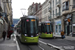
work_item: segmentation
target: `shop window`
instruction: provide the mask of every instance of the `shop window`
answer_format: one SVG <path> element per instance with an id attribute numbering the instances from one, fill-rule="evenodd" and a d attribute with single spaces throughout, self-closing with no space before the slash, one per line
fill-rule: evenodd
<path id="1" fill-rule="evenodd" d="M 59 25 L 59 33 L 61 30 L 61 25 Z"/>
<path id="2" fill-rule="evenodd" d="M 67 33 L 67 25 L 65 25 L 65 33 Z"/>
<path id="3" fill-rule="evenodd" d="M 73 19 L 72 17 L 73 21 L 71 22 L 75 23 L 75 12 L 73 15 Z"/>
<path id="4" fill-rule="evenodd" d="M 70 25 L 70 32 L 72 32 L 72 25 Z"/>
<path id="5" fill-rule="evenodd" d="M 56 24 L 56 31 L 57 33 L 57 29 L 58 29 Z"/>

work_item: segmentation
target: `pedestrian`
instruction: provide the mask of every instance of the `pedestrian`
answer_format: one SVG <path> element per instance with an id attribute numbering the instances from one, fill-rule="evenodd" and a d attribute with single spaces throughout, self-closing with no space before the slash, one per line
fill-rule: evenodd
<path id="1" fill-rule="evenodd" d="M 13 31 L 9 29 L 8 32 L 7 38 L 11 39 L 11 35 L 13 32 Z"/>
<path id="2" fill-rule="evenodd" d="M 65 32 L 61 30 L 61 38 L 64 39 L 65 38 L 64 33 Z"/>
<path id="3" fill-rule="evenodd" d="M 6 36 L 6 31 L 4 30 L 2 34 L 4 34 L 2 36 L 4 41 Z"/>

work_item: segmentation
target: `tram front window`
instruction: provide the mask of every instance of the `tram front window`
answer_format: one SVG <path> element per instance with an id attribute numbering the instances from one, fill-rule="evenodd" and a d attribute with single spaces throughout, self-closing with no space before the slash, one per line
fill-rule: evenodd
<path id="1" fill-rule="evenodd" d="M 45 25 L 45 32 L 47 32 L 47 34 L 51 33 L 50 29 L 50 25 Z"/>
<path id="2" fill-rule="evenodd" d="M 26 28 L 25 31 L 26 33 L 24 34 L 27 34 L 30 38 L 32 36 L 33 37 L 37 36 L 38 30 L 38 21 L 34 19 L 33 21 L 33 19 L 29 19 L 28 23 L 27 21 L 25 27 Z"/>

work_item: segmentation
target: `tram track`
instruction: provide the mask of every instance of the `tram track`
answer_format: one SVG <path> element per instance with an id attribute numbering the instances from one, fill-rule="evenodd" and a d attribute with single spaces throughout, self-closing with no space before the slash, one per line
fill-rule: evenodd
<path id="1" fill-rule="evenodd" d="M 28 45 L 27 46 L 28 50 L 32 50 Z"/>
<path id="2" fill-rule="evenodd" d="M 38 44 L 39 45 L 35 45 L 31 44 L 33 45 L 26 45 L 28 48 L 28 50 L 45 50 Z"/>
<path id="3" fill-rule="evenodd" d="M 37 46 L 42 49 L 40 50 L 45 50 L 40 46 Z"/>
<path id="4" fill-rule="evenodd" d="M 19 38 L 17 38 L 18 44 L 19 42 L 20 50 L 48 50 L 52 48 L 49 46 L 45 44 L 47 43 L 42 42 L 44 43 L 40 43 L 41 41 L 37 43 L 39 44 L 22 44 L 19 40 Z M 53 50 L 54 50 L 56 49 L 51 49 Z"/>

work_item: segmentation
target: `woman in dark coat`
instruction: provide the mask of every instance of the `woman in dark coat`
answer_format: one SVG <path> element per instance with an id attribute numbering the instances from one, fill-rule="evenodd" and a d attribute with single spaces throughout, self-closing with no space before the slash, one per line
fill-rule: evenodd
<path id="1" fill-rule="evenodd" d="M 14 32 L 12 30 L 8 30 L 8 33 L 7 38 L 11 39 L 11 34 Z"/>

